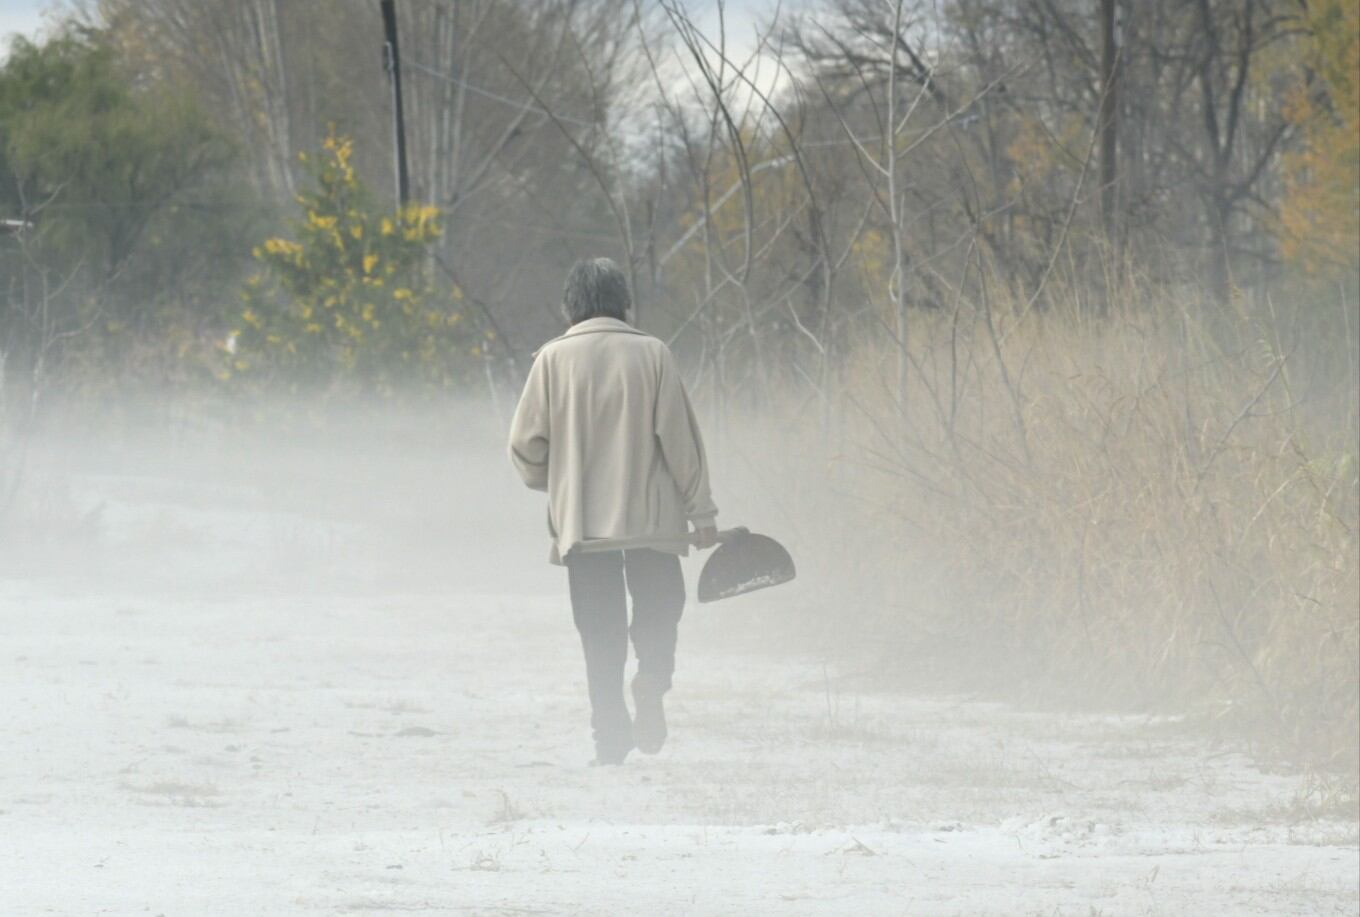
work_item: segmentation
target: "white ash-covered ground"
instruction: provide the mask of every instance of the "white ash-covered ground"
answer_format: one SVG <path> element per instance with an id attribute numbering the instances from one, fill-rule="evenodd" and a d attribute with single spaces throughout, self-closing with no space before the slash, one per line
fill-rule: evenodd
<path id="1" fill-rule="evenodd" d="M 578 914 L 1101 914 L 1355 914 L 1360 903 L 1360 854 L 1353 820 L 1309 815 L 1307 778 L 1265 767 L 1149 718 L 1026 711 L 993 702 L 886 692 L 818 653 L 755 654 L 753 634 L 778 625 L 780 591 L 687 609 L 670 712 L 671 739 L 659 757 L 632 756 L 623 768 L 591 769 L 583 666 L 559 570 L 547 566 L 535 495 L 520 495 L 489 452 L 434 486 L 440 498 L 399 511 L 312 505 L 299 491 L 218 477 L 91 467 L 88 456 L 61 469 L 60 504 L 82 528 L 83 546 L 55 561 L 43 544 L 13 546 L 0 567 L 0 726 L 10 743 L 0 762 L 0 912 L 5 915 Z M 458 533 L 437 543 L 391 521 L 447 512 L 420 525 Z"/>

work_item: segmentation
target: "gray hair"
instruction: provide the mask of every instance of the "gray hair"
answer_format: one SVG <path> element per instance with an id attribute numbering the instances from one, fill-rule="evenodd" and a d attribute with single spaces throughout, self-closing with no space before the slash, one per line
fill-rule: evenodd
<path id="1" fill-rule="evenodd" d="M 564 285 L 562 308 L 565 318 L 573 325 L 591 318 L 607 316 L 625 321 L 631 302 L 627 280 L 619 266 L 612 259 L 601 257 L 578 261 L 570 270 Z"/>

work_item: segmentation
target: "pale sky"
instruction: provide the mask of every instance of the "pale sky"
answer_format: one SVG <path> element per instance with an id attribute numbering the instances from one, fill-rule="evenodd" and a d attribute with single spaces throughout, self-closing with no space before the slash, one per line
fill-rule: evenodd
<path id="1" fill-rule="evenodd" d="M 53 0 L 0 0 L 0 41 L 6 41 L 16 31 L 31 37 L 43 24 L 42 12 L 54 5 Z M 773 0 L 727 0 L 734 26 L 749 25 L 752 14 L 774 8 Z M 716 27 L 716 15 L 710 11 L 717 5 L 711 0 L 691 0 L 689 5 L 706 27 Z"/>
<path id="2" fill-rule="evenodd" d="M 45 24 L 44 12 L 60 5 L 56 0 L 0 0 L 0 60 L 4 58 L 11 37 L 17 32 L 33 39 Z M 776 8 L 777 0 L 727 0 L 730 35 L 733 56 L 739 56 L 751 46 L 752 30 L 758 17 Z M 716 0 L 690 0 L 687 5 L 704 31 L 716 38 L 717 29 Z M 785 10 L 801 4 L 798 0 L 783 0 Z"/>
<path id="3" fill-rule="evenodd" d="M 50 0 L 0 0 L 0 45 L 7 46 L 12 35 L 17 32 L 32 37 L 44 23 L 42 15 L 43 10 L 51 5 Z"/>
<path id="4" fill-rule="evenodd" d="M 42 12 L 54 5 L 53 0 L 0 0 L 0 43 L 7 44 L 11 35 L 16 32 L 32 37 L 44 23 Z M 728 0 L 729 13 L 733 20 L 731 24 L 738 32 L 749 31 L 754 14 L 772 9 L 775 5 L 773 0 Z M 711 0 L 690 0 L 689 5 L 705 28 L 716 30 L 716 16 L 712 11 L 717 5 Z M 786 0 L 785 7 L 791 6 Z"/>

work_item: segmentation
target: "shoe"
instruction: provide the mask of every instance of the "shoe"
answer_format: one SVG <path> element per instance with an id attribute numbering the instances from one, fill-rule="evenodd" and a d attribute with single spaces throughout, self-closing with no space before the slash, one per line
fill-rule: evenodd
<path id="1" fill-rule="evenodd" d="M 592 767 L 609 766 L 619 766 L 623 764 L 628 754 L 633 749 L 626 747 L 621 750 L 607 749 L 597 749 L 595 758 L 588 762 L 588 766 Z"/>
<path id="2" fill-rule="evenodd" d="M 651 755 L 657 754 L 663 747 L 668 734 L 663 702 L 663 692 L 652 690 L 635 676 L 632 682 L 632 690 L 634 702 L 634 715 L 633 734 L 635 745 L 640 752 Z"/>

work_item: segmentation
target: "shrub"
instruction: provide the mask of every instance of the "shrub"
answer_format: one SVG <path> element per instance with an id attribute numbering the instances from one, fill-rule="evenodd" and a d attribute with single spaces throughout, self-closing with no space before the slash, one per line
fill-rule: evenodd
<path id="1" fill-rule="evenodd" d="M 1338 314 L 1330 332 L 1320 308 L 1296 307 L 1312 325 L 1263 310 L 1209 320 L 1211 305 L 1160 300 L 1098 320 L 1062 304 L 1045 314 L 1004 303 L 987 318 L 982 309 L 913 316 L 911 381 L 905 406 L 896 397 L 897 346 L 885 336 L 861 344 L 828 410 L 772 418 L 773 430 L 747 424 L 727 441 L 756 455 L 765 436 L 781 442 L 784 467 L 749 484 L 764 499 L 734 510 L 769 514 L 770 492 L 781 494 L 786 527 L 808 583 L 822 583 L 814 614 L 834 621 L 835 635 L 870 633 L 895 670 L 968 688 L 983 684 L 1014 696 L 1078 698 L 1084 703 L 1201 712 L 1234 732 L 1321 767 L 1355 773 L 1360 737 L 1360 492 L 1353 332 Z M 770 476 L 792 475 L 782 488 Z"/>
<path id="2" fill-rule="evenodd" d="M 432 247 L 441 234 L 436 207 L 412 204 L 392 212 L 379 212 L 351 165 L 352 141 L 332 133 L 317 156 L 302 156 L 315 186 L 296 198 L 302 215 L 291 221 L 291 235 L 270 236 L 252 252 L 263 269 L 246 280 L 239 326 L 229 340 L 230 360 L 222 374 L 325 392 L 348 390 L 384 394 L 410 385 L 440 388 L 452 386 L 464 378 L 470 361 L 481 354 L 480 342 L 459 307 L 462 297 L 457 287 L 442 290 L 431 275 Z"/>

